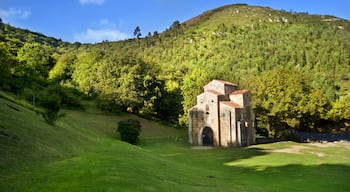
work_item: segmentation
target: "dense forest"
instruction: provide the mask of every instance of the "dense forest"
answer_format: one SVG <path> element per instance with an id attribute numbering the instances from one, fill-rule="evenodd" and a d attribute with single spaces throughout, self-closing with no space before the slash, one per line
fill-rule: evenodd
<path id="1" fill-rule="evenodd" d="M 296 13 L 292 11 L 278 11 L 267 8 L 236 4 L 211 10 L 185 22 L 174 21 L 168 29 L 161 33 L 154 31 L 142 36 L 140 27 L 135 28 L 135 38 L 116 42 L 104 42 L 93 44 L 69 43 L 25 30 L 0 22 L 0 86 L 3 91 L 11 92 L 20 98 L 26 99 L 37 105 L 48 109 L 53 108 L 57 110 L 61 107 L 85 109 L 81 101 L 87 99 L 94 100 L 99 109 L 114 112 L 130 112 L 149 118 L 157 119 L 185 127 L 187 123 L 187 110 L 196 103 L 196 96 L 202 92 L 202 87 L 214 78 L 233 82 L 250 91 L 253 96 L 253 103 L 259 132 L 281 137 L 284 130 L 295 129 L 307 131 L 343 131 L 349 129 L 350 115 L 350 22 L 333 16 L 310 15 L 306 13 Z"/>

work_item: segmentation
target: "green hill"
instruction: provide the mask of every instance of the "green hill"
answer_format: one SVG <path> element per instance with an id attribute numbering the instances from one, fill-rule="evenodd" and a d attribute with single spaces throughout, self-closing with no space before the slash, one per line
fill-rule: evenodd
<path id="1" fill-rule="evenodd" d="M 205 12 L 199 15 L 184 22 L 183 24 L 187 27 L 198 25 L 207 29 L 215 29 L 219 25 L 223 23 L 228 26 L 232 25 L 243 26 L 248 26 L 256 24 L 256 22 L 285 23 L 294 23 L 313 24 L 318 25 L 322 23 L 330 26 L 331 27 L 340 28 L 349 31 L 350 29 L 349 22 L 343 19 L 328 15 L 310 15 L 307 13 L 299 13 L 292 10 L 275 10 L 268 7 L 250 6 L 246 4 L 235 4 L 233 5 L 228 5 L 224 6 L 211 10 Z"/>
<path id="2" fill-rule="evenodd" d="M 43 34 L 37 32 L 33 32 L 27 29 L 23 29 L 16 27 L 12 26 L 9 24 L 4 23 L 0 20 L 0 42 L 9 42 L 9 43 L 19 47 L 23 46 L 23 44 L 37 42 L 35 43 L 47 44 L 56 47 L 63 46 L 67 46 L 68 44 L 67 42 L 63 42 L 62 40 L 51 37 L 48 37 Z"/>
<path id="3" fill-rule="evenodd" d="M 47 125 L 39 115 L 8 100 L 0 98 L 0 191 L 204 191 L 272 191 L 276 190 L 291 191 L 301 190 L 312 191 L 346 191 L 349 187 L 350 157 L 348 151 L 348 143 L 312 144 L 300 144 L 289 142 L 259 145 L 241 149 L 205 148 L 195 148 L 187 144 L 186 132 L 141 119 L 142 125 L 141 143 L 135 146 L 119 141 L 115 131 L 116 122 L 121 119 L 134 117 L 129 115 L 125 116 L 118 116 L 99 112 L 90 108 L 85 112 L 67 110 L 64 118 L 58 121 L 54 127 Z"/>
<path id="4" fill-rule="evenodd" d="M 135 118 L 140 120 L 144 131 L 141 135 L 141 139 L 149 138 L 168 137 L 181 137 L 182 131 L 160 125 L 154 122 L 144 120 L 132 115 L 121 115 L 123 116 L 110 115 L 91 109 L 86 112 L 66 110 L 64 111 L 65 115 L 63 119 L 58 121 L 55 126 L 48 125 L 41 116 L 35 112 L 7 100 L 0 98 L 0 134 L 1 138 L 0 143 L 0 165 L 1 169 L 14 169 L 19 165 L 26 164 L 30 165 L 38 161 L 44 160 L 68 158 L 92 149 L 96 146 L 108 141 L 113 141 L 120 143 L 119 141 L 114 141 L 120 137 L 116 131 L 118 121 L 128 118 Z"/>

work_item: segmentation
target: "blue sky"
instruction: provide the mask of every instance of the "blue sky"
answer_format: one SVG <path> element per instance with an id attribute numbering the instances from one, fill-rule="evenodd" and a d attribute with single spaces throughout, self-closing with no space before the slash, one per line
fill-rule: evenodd
<path id="1" fill-rule="evenodd" d="M 156 31 L 161 32 L 170 26 L 176 20 L 183 22 L 205 11 L 225 5 L 229 4 L 242 3 L 267 7 L 279 10 L 283 9 L 287 11 L 291 10 L 299 12 L 307 12 L 311 14 L 333 15 L 345 19 L 350 20 L 350 0 L 242 0 L 240 1 L 230 0 L 126 0 L 0 0 L 0 16 L 4 23 L 9 23 L 14 26 L 23 28 L 67 41 L 72 42 L 94 43 L 104 40 L 115 41 L 133 37 L 133 32 L 137 25 L 139 26 L 143 35 Z"/>

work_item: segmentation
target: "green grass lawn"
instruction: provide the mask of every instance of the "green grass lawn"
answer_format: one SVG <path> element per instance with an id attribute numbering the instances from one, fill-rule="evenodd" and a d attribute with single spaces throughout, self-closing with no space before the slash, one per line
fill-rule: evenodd
<path id="1" fill-rule="evenodd" d="M 117 121 L 128 118 L 138 118 L 130 115 L 119 116 L 104 114 L 94 110 L 85 112 L 75 111 L 65 111 L 66 116 L 57 122 L 55 127 L 47 125 L 40 116 L 33 112 L 6 100 L 0 99 L 0 191 L 102 191 L 276 191 L 350 191 L 350 143 L 304 144 L 290 142 L 285 142 L 257 145 L 246 148 L 236 149 L 215 148 L 211 149 L 198 149 L 186 143 L 186 130 L 180 130 L 164 126 L 157 123 L 141 119 L 143 129 L 139 145 L 135 146 L 119 141 L 116 131 Z"/>

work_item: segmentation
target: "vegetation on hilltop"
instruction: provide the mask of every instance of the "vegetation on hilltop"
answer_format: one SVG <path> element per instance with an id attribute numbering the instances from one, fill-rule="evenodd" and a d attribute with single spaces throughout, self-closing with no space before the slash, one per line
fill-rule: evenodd
<path id="1" fill-rule="evenodd" d="M 278 11 L 267 8 L 239 4 L 226 6 L 209 11 L 195 18 L 183 23 L 176 21 L 164 32 L 148 33 L 146 37 L 116 42 L 104 42 L 96 44 L 80 44 L 54 43 L 48 38 L 46 42 L 34 37 L 31 41 L 24 41 L 34 33 L 14 32 L 20 29 L 1 23 L 0 37 L 1 41 L 0 52 L 3 59 L 1 71 L 2 75 L 1 86 L 5 89 L 30 98 L 30 89 L 34 96 L 34 91 L 53 83 L 78 90 L 95 99 L 101 109 L 117 112 L 126 111 L 183 125 L 187 124 L 187 110 L 195 104 L 197 95 L 201 92 L 204 85 L 214 78 L 235 82 L 243 88 L 250 89 L 253 95 L 254 107 L 259 127 L 267 130 L 276 136 L 281 136 L 283 130 L 291 128 L 305 130 L 329 131 L 334 128 L 345 127 L 344 123 L 350 120 L 350 22 L 345 20 L 330 16 L 309 15 L 305 13 L 296 13 L 292 11 Z M 36 47 L 38 51 L 34 51 L 29 47 Z M 15 39 L 13 33 L 21 36 Z M 141 34 L 141 29 L 136 30 Z"/>

